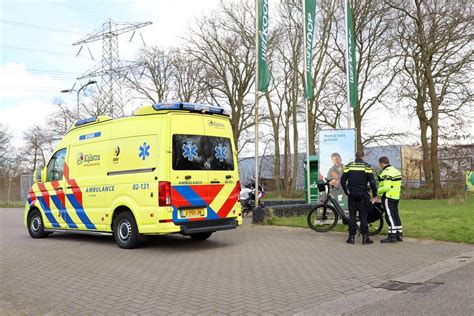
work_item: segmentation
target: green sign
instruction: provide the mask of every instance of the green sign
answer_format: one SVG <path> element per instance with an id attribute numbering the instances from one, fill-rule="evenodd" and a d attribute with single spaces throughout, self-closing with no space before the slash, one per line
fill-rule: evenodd
<path id="1" fill-rule="evenodd" d="M 268 12 L 269 8 L 268 4 L 268 0 L 258 0 L 258 40 L 257 45 L 258 57 L 258 91 L 266 92 L 268 88 L 270 80 L 270 73 L 267 61 L 266 59 L 268 43 L 269 27 L 269 23 Z"/>
<path id="2" fill-rule="evenodd" d="M 309 163 L 310 169 L 310 191 L 311 195 L 310 199 L 311 199 L 310 203 L 318 203 L 319 198 L 318 181 L 319 177 L 318 158 L 317 156 L 310 156 L 310 165 Z M 308 185 L 306 168 L 308 168 L 308 163 L 305 159 L 305 166 L 304 164 L 305 172 L 305 200 L 307 204 L 308 202 L 308 196 L 307 192 L 308 188 L 307 187 Z"/>
<path id="3" fill-rule="evenodd" d="M 313 97 L 313 92 L 312 69 L 312 60 L 313 58 L 312 53 L 314 32 L 315 26 L 315 14 L 316 0 L 305 0 L 305 10 L 304 8 L 305 16 L 304 36 L 305 44 L 305 63 L 306 67 L 305 72 L 305 89 L 304 91 L 306 99 L 311 100 Z"/>
<path id="4" fill-rule="evenodd" d="M 354 28 L 352 10 L 350 6 L 349 0 L 347 0 L 347 10 L 346 14 L 347 24 L 346 34 L 347 38 L 347 61 L 346 66 L 348 85 L 348 89 L 350 106 L 354 109 L 357 105 L 358 87 L 357 79 L 356 58 L 356 49 L 354 33 Z"/>
<path id="5" fill-rule="evenodd" d="M 465 171 L 466 183 L 466 190 L 469 191 L 473 191 L 474 193 L 474 172 L 469 170 L 467 171 Z"/>

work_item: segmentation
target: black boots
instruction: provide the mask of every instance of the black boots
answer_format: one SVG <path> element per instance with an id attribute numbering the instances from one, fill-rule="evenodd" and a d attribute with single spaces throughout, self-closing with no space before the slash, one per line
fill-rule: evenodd
<path id="1" fill-rule="evenodd" d="M 370 239 L 368 234 L 363 234 L 362 244 L 364 245 L 367 244 L 373 244 L 373 241 Z"/>
<path id="2" fill-rule="evenodd" d="M 398 242 L 402 242 L 403 240 L 403 233 L 401 232 L 397 232 L 396 235 L 396 239 Z"/>
<path id="3" fill-rule="evenodd" d="M 397 243 L 397 239 L 396 234 L 388 234 L 388 237 L 384 239 L 383 239 L 379 242 L 384 243 Z"/>
<path id="4" fill-rule="evenodd" d="M 367 244 L 371 244 L 374 242 L 369 238 L 368 234 L 363 234 L 362 243 L 363 245 Z M 355 235 L 351 235 L 351 233 L 346 241 L 346 243 L 351 244 L 355 244 Z"/>

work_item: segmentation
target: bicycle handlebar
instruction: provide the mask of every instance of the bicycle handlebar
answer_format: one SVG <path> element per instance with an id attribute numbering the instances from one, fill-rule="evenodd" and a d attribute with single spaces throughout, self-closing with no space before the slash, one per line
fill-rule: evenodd
<path id="1" fill-rule="evenodd" d="M 325 184 L 329 189 L 328 193 L 330 190 L 331 189 L 335 189 L 335 186 L 330 184 L 331 181 L 335 179 L 333 178 L 324 178 L 325 182 Z"/>

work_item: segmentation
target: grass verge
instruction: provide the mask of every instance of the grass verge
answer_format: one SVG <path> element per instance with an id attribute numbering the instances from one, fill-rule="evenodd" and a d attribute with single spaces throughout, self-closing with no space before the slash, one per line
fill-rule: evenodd
<path id="1" fill-rule="evenodd" d="M 469 194 L 466 200 L 453 201 L 452 199 L 448 200 L 401 200 L 399 208 L 403 226 L 404 236 L 408 237 L 439 240 L 474 244 L 474 194 Z M 306 221 L 306 216 L 300 216 L 298 217 L 284 217 L 280 218 L 274 217 L 268 223 L 272 225 L 299 227 L 309 228 Z M 347 232 L 347 227 L 343 225 L 337 225 L 334 231 Z M 381 234 L 386 234 L 386 222 L 384 228 Z"/>
<path id="2" fill-rule="evenodd" d="M 9 202 L 4 201 L 0 201 L 0 208 L 23 208 L 25 204 L 24 203 L 24 202 L 17 201 Z"/>

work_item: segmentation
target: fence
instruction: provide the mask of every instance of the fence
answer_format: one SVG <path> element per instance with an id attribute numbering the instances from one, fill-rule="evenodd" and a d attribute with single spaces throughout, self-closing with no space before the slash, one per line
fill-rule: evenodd
<path id="1" fill-rule="evenodd" d="M 33 182 L 32 174 L 25 174 L 27 175 L 22 175 L 18 178 L 14 179 L 17 181 L 4 181 L 0 188 L 0 202 L 5 202 L 9 203 L 23 201 L 25 200 L 28 194 L 30 188 Z"/>

